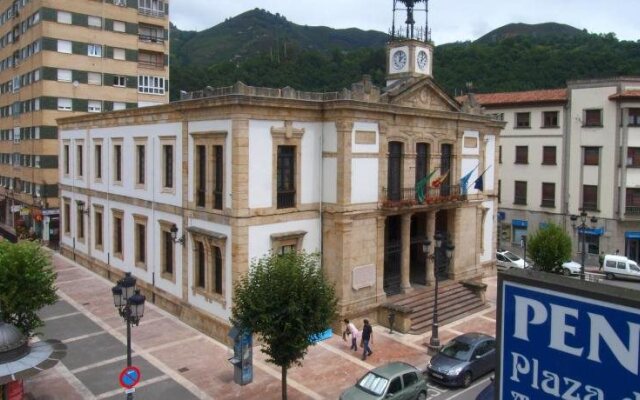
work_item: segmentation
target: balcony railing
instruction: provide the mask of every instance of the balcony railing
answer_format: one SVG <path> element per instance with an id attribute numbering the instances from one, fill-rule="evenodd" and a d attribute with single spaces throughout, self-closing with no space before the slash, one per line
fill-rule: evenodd
<path id="1" fill-rule="evenodd" d="M 625 214 L 627 215 L 631 215 L 640 216 L 640 206 L 626 206 L 625 210 Z"/>
<path id="2" fill-rule="evenodd" d="M 142 66 L 143 67 L 155 69 L 163 69 L 164 67 L 164 62 L 162 61 L 152 61 L 138 60 L 138 65 Z"/>
<path id="3" fill-rule="evenodd" d="M 165 15 L 165 13 L 163 9 L 141 7 L 140 7 L 138 9 L 138 14 L 147 16 L 163 18 Z"/>
<path id="4" fill-rule="evenodd" d="M 296 190 L 291 190 L 287 191 L 281 190 L 283 191 L 278 191 L 277 196 L 277 209 L 286 208 L 290 208 L 295 207 L 296 195 Z"/>
<path id="5" fill-rule="evenodd" d="M 160 43 L 160 44 L 164 43 L 164 37 L 160 36 L 151 35 L 139 34 L 139 40 L 145 42 L 156 43 Z"/>
<path id="6" fill-rule="evenodd" d="M 442 185 L 441 187 L 435 188 L 430 187 L 424 189 L 424 195 L 416 193 L 416 187 L 392 189 L 383 188 L 383 192 L 384 198 L 383 203 L 383 207 L 388 208 L 406 207 L 432 205 L 457 202 L 469 200 L 470 195 L 462 193 L 459 185 Z"/>

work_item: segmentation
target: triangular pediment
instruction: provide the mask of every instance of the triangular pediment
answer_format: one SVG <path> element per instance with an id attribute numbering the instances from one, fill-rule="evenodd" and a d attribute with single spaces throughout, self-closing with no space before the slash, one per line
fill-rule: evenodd
<path id="1" fill-rule="evenodd" d="M 423 109 L 443 111 L 460 111 L 460 107 L 458 103 L 441 88 L 429 77 L 415 79 L 410 79 L 396 82 L 386 89 L 384 96 L 390 104 L 398 105 Z"/>

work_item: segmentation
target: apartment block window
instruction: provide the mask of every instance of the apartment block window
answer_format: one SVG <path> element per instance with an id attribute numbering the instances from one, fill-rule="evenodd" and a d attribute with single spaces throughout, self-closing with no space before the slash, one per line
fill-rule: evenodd
<path id="1" fill-rule="evenodd" d="M 530 126 L 530 113 L 528 112 L 518 112 L 520 113 L 516 113 L 516 127 L 519 128 L 529 128 Z"/>
<path id="2" fill-rule="evenodd" d="M 85 204 L 82 202 L 78 202 L 76 208 L 76 216 L 77 228 L 77 232 L 76 236 L 79 241 L 84 241 L 85 236 L 84 229 L 84 210 Z"/>
<path id="3" fill-rule="evenodd" d="M 196 252 L 196 265 L 197 265 L 195 277 L 196 287 L 201 289 L 205 289 L 206 285 L 206 257 L 205 248 L 203 242 L 197 240 L 195 254 Z"/>
<path id="4" fill-rule="evenodd" d="M 95 239 L 95 248 L 99 250 L 103 249 L 103 213 L 102 208 L 94 211 L 94 227 L 95 231 L 94 235 Z"/>
<path id="5" fill-rule="evenodd" d="M 634 215 L 640 215 L 640 188 L 626 188 L 626 200 L 625 205 L 626 209 L 624 213 Z"/>
<path id="6" fill-rule="evenodd" d="M 100 144 L 96 144 L 94 148 L 94 152 L 95 172 L 95 178 L 98 180 L 102 178 L 102 145 Z"/>
<path id="7" fill-rule="evenodd" d="M 636 168 L 640 167 L 640 147 L 628 147 L 627 152 L 627 159 L 626 166 L 629 167 Z"/>
<path id="8" fill-rule="evenodd" d="M 502 145 L 500 145 L 499 148 L 499 155 L 498 153 L 499 157 L 498 156 L 499 160 L 498 159 L 499 164 L 502 164 Z"/>
<path id="9" fill-rule="evenodd" d="M 218 245 L 213 247 L 214 263 L 214 267 L 213 265 L 214 273 L 214 292 L 221 295 L 222 294 L 223 274 L 222 272 L 223 270 L 222 254 L 221 249 Z"/>
<path id="10" fill-rule="evenodd" d="M 163 17 L 165 13 L 165 4 L 164 0 L 138 0 L 138 12 L 141 14 L 156 17 Z"/>
<path id="11" fill-rule="evenodd" d="M 122 181 L 122 145 L 120 144 L 115 144 L 114 147 L 114 179 L 117 183 Z"/>
<path id="12" fill-rule="evenodd" d="M 546 128 L 553 128 L 558 127 L 558 112 L 556 111 L 547 111 L 543 112 L 543 127 Z"/>
<path id="13" fill-rule="evenodd" d="M 149 42 L 164 42 L 164 28 L 160 26 L 140 24 L 138 28 L 138 32 L 139 40 Z"/>
<path id="14" fill-rule="evenodd" d="M 174 146 L 166 144 L 162 146 L 163 168 L 163 188 L 174 188 Z"/>
<path id="15" fill-rule="evenodd" d="M 137 267 L 146 268 L 146 224 L 142 221 L 138 220 L 135 224 L 135 262 Z"/>
<path id="16" fill-rule="evenodd" d="M 97 100 L 91 100 L 89 101 L 88 102 L 88 112 L 90 112 L 97 113 L 102 112 L 102 105 L 101 101 Z"/>
<path id="17" fill-rule="evenodd" d="M 72 22 L 72 15 L 70 12 L 62 11 L 57 11 L 57 22 L 60 23 L 67 24 L 71 24 Z"/>
<path id="18" fill-rule="evenodd" d="M 70 200 L 66 199 L 64 199 L 63 217 L 64 217 L 63 223 L 64 227 L 63 227 L 65 235 L 70 235 L 71 233 L 71 209 Z"/>
<path id="19" fill-rule="evenodd" d="M 118 258 L 123 259 L 124 228 L 123 223 L 123 212 L 113 210 L 113 248 L 114 256 Z"/>
<path id="20" fill-rule="evenodd" d="M 153 68 L 164 68 L 164 54 L 159 52 L 139 51 L 138 54 L 138 63 L 142 66 Z"/>
<path id="21" fill-rule="evenodd" d="M 125 49 L 119 48 L 114 48 L 113 51 L 113 59 L 120 60 L 125 60 L 126 58 Z"/>
<path id="22" fill-rule="evenodd" d="M 113 21 L 113 31 L 118 32 L 125 32 L 126 30 L 126 26 L 125 22 L 121 21 Z"/>
<path id="23" fill-rule="evenodd" d="M 146 176 L 146 146 L 143 144 L 137 144 L 136 147 L 136 185 L 144 185 Z"/>
<path id="24" fill-rule="evenodd" d="M 95 85 L 102 85 L 102 75 L 99 73 L 93 72 L 89 72 L 87 76 L 88 78 L 88 84 Z"/>
<path id="25" fill-rule="evenodd" d="M 162 233 L 162 274 L 172 276 L 174 271 L 174 248 L 175 244 L 172 238 L 169 230 L 164 230 L 163 228 Z"/>
<path id="26" fill-rule="evenodd" d="M 100 17 L 94 16 L 88 16 L 87 22 L 89 27 L 97 28 L 101 28 L 102 26 L 102 20 Z"/>
<path id="27" fill-rule="evenodd" d="M 202 145 L 197 145 L 196 148 L 196 184 L 196 206 L 201 207 L 205 207 L 206 199 L 206 182 L 207 178 L 206 175 L 207 163 L 206 150 L 206 146 Z"/>
<path id="28" fill-rule="evenodd" d="M 62 40 L 58 40 L 57 43 L 57 52 L 69 54 L 73 53 L 72 52 L 72 45 L 71 41 Z"/>
<path id="29" fill-rule="evenodd" d="M 498 180 L 498 203 L 501 203 L 501 180 Z"/>
<path id="30" fill-rule="evenodd" d="M 542 164 L 545 165 L 556 165 L 556 146 L 543 146 L 543 155 Z"/>
<path id="31" fill-rule="evenodd" d="M 58 81 L 67 82 L 71 82 L 72 78 L 72 71 L 68 69 L 58 69 L 57 72 L 57 79 Z"/>
<path id="32" fill-rule="evenodd" d="M 58 98 L 57 101 L 57 109 L 60 111 L 71 111 L 72 109 L 72 99 L 68 98 Z"/>
<path id="33" fill-rule="evenodd" d="M 542 185 L 542 196 L 541 207 L 555 207 L 555 183 L 551 183 L 543 182 Z"/>
<path id="34" fill-rule="evenodd" d="M 595 127 L 602 126 L 602 109 L 588 109 L 584 111 L 584 126 L 589 127 Z"/>
<path id="35" fill-rule="evenodd" d="M 514 204 L 522 205 L 526 205 L 527 203 L 527 182 L 525 181 L 515 181 L 514 202 Z"/>
<path id="36" fill-rule="evenodd" d="M 583 165 L 591 165 L 595 166 L 599 165 L 599 147 L 583 147 Z"/>
<path id="37" fill-rule="evenodd" d="M 584 211 L 598 211 L 598 185 L 583 185 L 583 196 L 582 207 Z"/>
<path id="38" fill-rule="evenodd" d="M 93 57 L 102 57 L 102 45 L 98 44 L 88 44 L 87 49 L 87 55 Z"/>
<path id="39" fill-rule="evenodd" d="M 277 151 L 277 208 L 286 208 L 295 207 L 296 193 L 295 181 L 296 147 L 294 146 L 278 146 Z"/>
<path id="40" fill-rule="evenodd" d="M 64 166 L 64 171 L 65 175 L 69 175 L 70 171 L 70 145 L 66 144 L 65 144 L 63 148 Z"/>
<path id="41" fill-rule="evenodd" d="M 222 199 L 223 191 L 223 146 L 217 145 L 213 146 L 214 160 L 214 168 L 215 168 L 213 176 L 214 176 L 215 180 L 213 187 L 213 208 L 221 210 L 223 207 L 223 197 Z"/>
<path id="42" fill-rule="evenodd" d="M 628 115 L 629 113 L 628 125 L 631 126 L 640 126 L 640 108 L 629 108 Z"/>
<path id="43" fill-rule="evenodd" d="M 516 164 L 528 164 L 528 146 L 516 146 L 516 150 L 515 161 Z"/>
<path id="44" fill-rule="evenodd" d="M 77 165 L 77 173 L 78 177 L 82 177 L 83 175 L 83 145 L 77 145 L 76 149 L 77 149 L 76 163 Z"/>
<path id="45" fill-rule="evenodd" d="M 122 87 L 126 87 L 126 77 L 124 76 L 114 76 L 113 79 L 113 86 Z"/>
<path id="46" fill-rule="evenodd" d="M 138 93 L 156 94 L 163 95 L 167 89 L 168 85 L 168 81 L 164 77 L 150 76 L 138 76 Z"/>

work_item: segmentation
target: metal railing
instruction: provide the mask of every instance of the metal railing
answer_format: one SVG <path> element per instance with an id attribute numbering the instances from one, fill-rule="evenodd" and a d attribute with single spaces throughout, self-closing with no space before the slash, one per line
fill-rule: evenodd
<path id="1" fill-rule="evenodd" d="M 165 42 L 164 37 L 151 35 L 139 34 L 138 36 L 140 41 L 155 43 L 159 43 L 161 44 Z"/>
<path id="2" fill-rule="evenodd" d="M 157 69 L 163 69 L 164 67 L 164 61 L 162 60 L 156 62 L 152 61 L 150 61 L 138 60 L 138 65 L 145 67 Z"/>
<path id="3" fill-rule="evenodd" d="M 138 14 L 147 16 L 164 18 L 165 14 L 164 10 L 152 8 L 138 7 Z"/>
<path id="4" fill-rule="evenodd" d="M 640 207 L 636 206 L 626 206 L 625 210 L 625 214 L 628 215 L 636 215 L 640 216 Z"/>
<path id="5" fill-rule="evenodd" d="M 291 190 L 287 191 L 278 191 L 277 196 L 277 208 L 290 208 L 295 207 L 296 194 L 296 190 Z"/>
<path id="6" fill-rule="evenodd" d="M 459 185 L 443 185 L 435 188 L 431 187 L 424 188 L 423 193 L 418 193 L 415 187 L 391 189 L 387 188 L 383 188 L 383 207 L 389 207 L 393 208 L 432 205 L 465 201 L 478 197 L 477 195 L 470 195 L 462 192 Z"/>

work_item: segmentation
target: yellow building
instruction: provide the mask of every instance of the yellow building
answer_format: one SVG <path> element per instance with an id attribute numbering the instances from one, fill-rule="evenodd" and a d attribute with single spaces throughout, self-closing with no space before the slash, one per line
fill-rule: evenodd
<path id="1" fill-rule="evenodd" d="M 57 118 L 85 113 L 95 113 L 167 103 L 169 99 L 168 84 L 169 24 L 167 0 L 0 0 L 0 230 L 5 237 L 13 239 L 17 236 L 30 235 L 57 243 L 59 206 L 58 185 L 58 145 Z"/>

